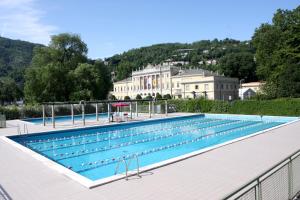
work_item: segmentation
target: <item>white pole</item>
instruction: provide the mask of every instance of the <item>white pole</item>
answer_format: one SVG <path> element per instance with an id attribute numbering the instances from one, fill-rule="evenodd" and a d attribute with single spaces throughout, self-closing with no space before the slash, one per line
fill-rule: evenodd
<path id="1" fill-rule="evenodd" d="M 52 106 L 52 123 L 54 129 L 55 127 L 55 118 L 54 107 L 54 103 Z"/>
<path id="2" fill-rule="evenodd" d="M 130 102 L 130 117 L 132 120 L 132 102 Z"/>
<path id="3" fill-rule="evenodd" d="M 151 101 L 149 101 L 149 118 L 151 118 Z"/>
<path id="4" fill-rule="evenodd" d="M 154 101 L 152 101 L 152 111 L 154 115 L 155 113 L 155 108 Z"/>
<path id="5" fill-rule="evenodd" d="M 167 100 L 165 100 L 165 113 L 167 117 L 168 115 L 168 107 Z"/>
<path id="6" fill-rule="evenodd" d="M 46 124 L 45 117 L 45 105 L 42 106 L 43 112 L 43 126 L 47 125 Z"/>
<path id="7" fill-rule="evenodd" d="M 110 103 L 108 103 L 108 122 L 110 122 L 110 113 L 111 115 L 110 107 Z"/>
<path id="8" fill-rule="evenodd" d="M 74 106 L 75 105 L 71 104 L 71 113 L 72 123 L 74 126 Z"/>
<path id="9" fill-rule="evenodd" d="M 85 126 L 85 109 L 84 102 L 82 102 L 82 114 L 83 126 Z"/>
<path id="10" fill-rule="evenodd" d="M 96 103 L 96 121 L 99 121 L 98 110 L 98 103 Z"/>
<path id="11" fill-rule="evenodd" d="M 138 117 L 138 102 L 136 100 L 136 117 Z"/>

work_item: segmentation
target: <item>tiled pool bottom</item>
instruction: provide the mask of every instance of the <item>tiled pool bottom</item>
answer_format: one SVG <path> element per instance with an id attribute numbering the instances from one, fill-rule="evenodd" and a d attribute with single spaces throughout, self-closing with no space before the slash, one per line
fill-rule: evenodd
<path id="1" fill-rule="evenodd" d="M 137 156 L 139 160 L 140 167 L 148 166 L 206 148 L 210 147 L 277 126 L 296 119 L 296 118 L 261 117 L 226 115 L 196 115 L 198 116 L 181 117 L 123 124 L 63 131 L 59 131 L 25 136 L 14 136 L 10 138 L 15 141 L 48 158 L 93 181 L 110 177 L 114 175 L 119 161 L 124 159 L 125 161 L 133 160 L 128 168 L 133 171 L 137 166 L 133 158 Z M 126 171 L 124 165 L 120 165 L 118 173 Z"/>

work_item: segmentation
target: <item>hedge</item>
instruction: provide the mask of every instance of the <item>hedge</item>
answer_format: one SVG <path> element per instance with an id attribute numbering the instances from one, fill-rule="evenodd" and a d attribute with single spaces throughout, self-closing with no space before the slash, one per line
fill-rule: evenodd
<path id="1" fill-rule="evenodd" d="M 286 99 L 262 100 L 246 100 L 242 101 L 240 100 L 231 102 L 223 101 L 217 101 L 201 99 L 183 100 L 170 100 L 169 103 L 175 105 L 177 112 L 191 112 L 214 113 L 218 113 L 239 114 L 262 115 L 287 116 L 300 116 L 300 99 L 292 98 L 284 98 Z"/>
<path id="2" fill-rule="evenodd" d="M 300 99 L 292 98 L 283 98 L 285 99 L 263 100 L 248 100 L 240 101 L 240 100 L 231 102 L 225 101 L 198 99 L 192 99 L 188 100 L 176 99 L 168 100 L 168 104 L 176 106 L 176 112 L 211 113 L 243 114 L 258 115 L 290 116 L 300 116 Z M 0 114 L 5 114 L 8 120 L 13 119 L 17 119 L 38 117 L 42 117 L 42 107 L 39 105 L 35 105 L 31 106 L 27 106 L 21 107 L 14 106 L 0 107 Z M 70 108 L 67 106 L 61 106 L 57 107 L 55 111 L 57 116 L 62 115 L 70 115 Z M 92 105 L 88 105 L 84 108 L 86 113 L 95 113 L 95 109 Z M 74 114 L 80 114 L 81 112 L 80 107 L 75 107 Z M 106 112 L 106 106 L 103 107 L 105 108 L 99 109 L 100 112 Z M 50 116 L 50 107 L 46 111 L 47 116 Z M 147 106 L 149 104 L 145 102 L 139 104 Z"/>

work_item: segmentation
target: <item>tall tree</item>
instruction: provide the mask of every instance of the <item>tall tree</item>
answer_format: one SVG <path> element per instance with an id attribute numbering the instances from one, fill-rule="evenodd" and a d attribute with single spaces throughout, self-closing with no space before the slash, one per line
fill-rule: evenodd
<path id="1" fill-rule="evenodd" d="M 295 10 L 278 10 L 274 15 L 272 24 L 262 24 L 255 32 L 253 39 L 253 43 L 256 48 L 256 57 L 258 65 L 258 75 L 262 78 L 267 81 L 265 92 L 267 94 L 272 98 L 281 97 L 299 97 L 300 95 L 300 55 L 300 5 Z"/>
<path id="2" fill-rule="evenodd" d="M 108 73 L 103 65 L 103 63 L 98 61 L 95 64 L 87 59 L 87 52 L 88 50 L 86 44 L 82 41 L 78 35 L 75 35 L 63 33 L 52 37 L 52 39 L 48 47 L 42 47 L 35 49 L 34 56 L 32 62 L 31 67 L 26 70 L 25 97 L 28 102 L 59 101 L 67 101 L 71 99 L 73 100 L 105 98 L 108 92 L 110 80 L 109 81 Z"/>
<path id="3" fill-rule="evenodd" d="M 224 76 L 236 77 L 240 79 L 244 79 L 246 82 L 251 81 L 255 81 L 257 80 L 256 73 L 256 65 L 254 61 L 254 57 L 252 53 L 246 52 L 242 52 L 238 53 L 231 53 L 226 55 L 220 59 L 220 71 L 226 75 Z"/>
<path id="4" fill-rule="evenodd" d="M 21 97 L 21 92 L 18 87 L 16 83 L 12 78 L 7 77 L 3 77 L 1 78 L 0 79 L 0 105 L 3 105 L 5 101 L 6 102 L 9 103 L 13 102 L 19 98 Z"/>

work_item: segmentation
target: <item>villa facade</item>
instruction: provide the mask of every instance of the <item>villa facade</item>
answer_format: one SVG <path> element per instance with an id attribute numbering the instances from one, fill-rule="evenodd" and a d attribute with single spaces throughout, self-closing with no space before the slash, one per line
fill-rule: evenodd
<path id="1" fill-rule="evenodd" d="M 198 68 L 188 68 L 182 69 L 179 67 L 171 65 L 164 63 L 166 64 L 154 65 L 149 65 L 145 68 L 137 71 L 133 71 L 131 77 L 114 83 L 112 94 L 118 99 L 124 99 L 125 96 L 129 96 L 133 100 L 139 93 L 143 98 L 149 95 L 153 96 L 157 93 L 163 95 L 169 94 L 174 98 L 194 98 L 203 97 L 214 100 L 216 99 L 221 100 L 232 100 L 238 98 L 238 94 L 239 82 L 237 78 L 231 78 L 206 70 Z"/>

